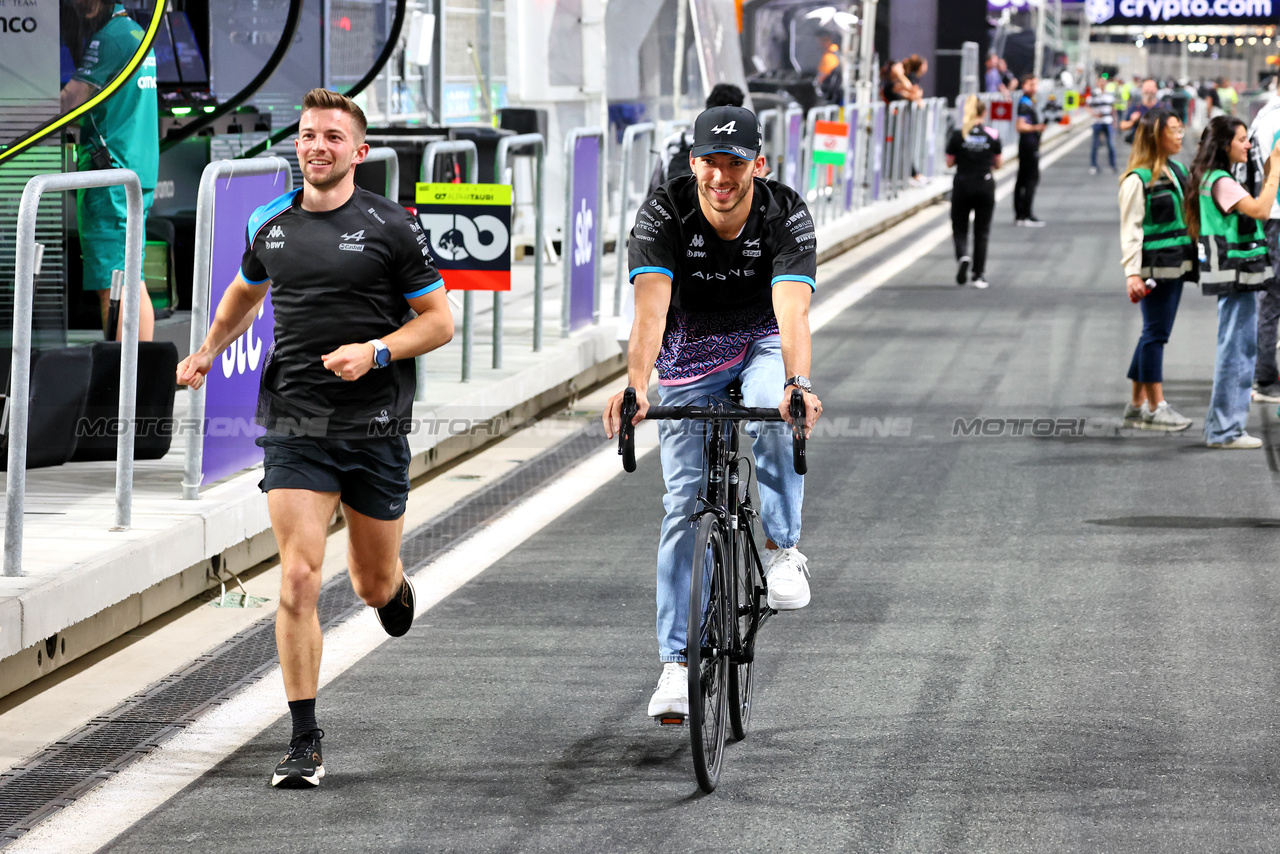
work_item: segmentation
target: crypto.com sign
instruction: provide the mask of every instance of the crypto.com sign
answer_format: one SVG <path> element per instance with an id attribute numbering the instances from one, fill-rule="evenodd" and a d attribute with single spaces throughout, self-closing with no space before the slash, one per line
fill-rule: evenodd
<path id="1" fill-rule="evenodd" d="M 1144 25 L 1159 24 L 1182 25 L 1222 25 L 1275 24 L 1276 18 L 1272 0 L 1087 0 L 1086 7 L 1091 21 L 1096 25 Z"/>

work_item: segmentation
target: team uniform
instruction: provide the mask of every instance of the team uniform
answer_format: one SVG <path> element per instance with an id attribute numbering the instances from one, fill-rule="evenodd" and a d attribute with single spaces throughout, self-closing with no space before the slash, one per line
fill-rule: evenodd
<path id="1" fill-rule="evenodd" d="M 100 168 L 128 168 L 137 173 L 142 188 L 144 217 L 149 212 L 157 179 L 159 152 L 155 54 L 149 52 L 131 78 L 118 88 L 112 96 L 89 110 L 81 121 L 81 142 L 77 156 L 77 170 L 84 171 Z M 110 287 L 112 270 L 124 270 L 126 222 L 126 190 L 121 186 L 77 190 L 77 215 L 83 259 L 83 289 L 102 290 Z M 145 32 L 117 3 L 112 16 L 89 42 L 73 77 L 101 90 L 116 78 L 136 52 Z"/>
<path id="2" fill-rule="evenodd" d="M 946 154 L 955 158 L 956 172 L 954 180 L 951 211 L 956 258 L 958 263 L 968 256 L 968 235 L 970 216 L 973 215 L 974 243 L 972 261 L 972 274 L 975 281 L 983 281 L 990 229 L 995 207 L 995 182 L 992 174 L 995 158 L 1002 154 L 1002 144 L 998 134 L 994 129 L 978 124 L 966 135 L 959 129 L 952 133 L 947 143 Z M 965 284 L 966 269 L 957 275 L 957 283 Z"/>
<path id="3" fill-rule="evenodd" d="M 682 406 L 723 396 L 730 383 L 741 379 L 744 404 L 755 407 L 776 407 L 783 395 L 786 380 L 777 321 L 773 311 L 772 289 L 778 282 L 795 281 L 815 288 L 816 240 L 813 221 L 800 195 L 786 186 L 754 179 L 752 209 L 740 233 L 734 240 L 722 240 L 702 213 L 694 175 L 673 180 L 652 193 L 638 212 L 629 247 L 630 278 L 655 271 L 671 278 L 671 300 L 657 366 L 663 406 Z M 694 511 L 703 467 L 702 427 L 665 421 L 660 424 L 661 457 L 667 491 L 658 557 L 657 624 L 660 657 L 663 662 L 683 662 L 694 531 L 687 522 Z M 794 548 L 799 538 L 804 481 L 791 467 L 789 430 L 782 424 L 755 424 L 747 431 L 753 436 L 764 531 L 781 549 Z"/>
<path id="4" fill-rule="evenodd" d="M 1038 130 L 1019 134 L 1019 163 L 1014 192 L 1015 219 L 1017 223 L 1037 222 L 1032 211 L 1035 193 L 1040 179 L 1039 157 L 1041 134 Z M 1017 107 L 1017 117 L 1032 125 L 1043 124 L 1043 118 L 1032 97 L 1022 95 Z"/>
<path id="5" fill-rule="evenodd" d="M 348 202 L 333 211 L 314 212 L 301 209 L 301 189 L 288 193 L 255 211 L 249 222 L 240 276 L 250 284 L 270 283 L 276 335 L 263 368 L 256 421 L 268 431 L 258 442 L 265 450 L 263 489 L 294 488 L 340 493 L 346 505 L 372 518 L 392 520 L 402 515 L 408 490 L 408 430 L 416 384 L 413 360 L 400 360 L 348 382 L 326 369 L 321 357 L 343 345 L 379 338 L 399 329 L 408 320 L 409 300 L 429 293 L 445 284 L 432 262 L 422 228 L 404 209 L 384 197 L 357 187 Z"/>

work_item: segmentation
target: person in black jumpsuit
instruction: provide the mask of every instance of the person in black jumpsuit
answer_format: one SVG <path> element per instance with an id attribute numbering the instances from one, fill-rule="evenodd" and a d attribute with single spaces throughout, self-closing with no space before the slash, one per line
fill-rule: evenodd
<path id="1" fill-rule="evenodd" d="M 958 264 L 956 282 L 964 286 L 972 270 L 972 284 L 977 288 L 988 287 L 984 275 L 989 235 L 995 207 L 995 182 L 991 171 L 1002 164 L 1002 147 L 998 132 L 982 124 L 986 109 L 986 103 L 971 95 L 965 103 L 963 127 L 952 132 L 946 148 L 947 165 L 956 167 L 952 196 L 952 222 L 956 256 Z M 970 215 L 973 215 L 974 242 L 972 258 L 967 250 Z"/>

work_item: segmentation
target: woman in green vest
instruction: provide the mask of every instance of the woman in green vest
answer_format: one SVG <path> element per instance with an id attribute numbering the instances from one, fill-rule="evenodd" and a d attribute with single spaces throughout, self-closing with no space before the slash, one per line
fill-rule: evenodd
<path id="1" fill-rule="evenodd" d="M 1186 168 L 1172 158 L 1181 151 L 1184 130 L 1180 119 L 1169 109 L 1157 108 L 1149 110 L 1138 123 L 1127 169 L 1119 184 L 1122 260 L 1129 298 L 1142 306 L 1143 326 L 1127 375 L 1132 382 L 1132 397 L 1124 411 L 1125 425 L 1172 432 L 1188 429 L 1192 420 L 1175 411 L 1164 398 L 1162 386 L 1163 349 L 1170 336 L 1185 281 L 1194 279 L 1196 253 L 1182 210 L 1189 175 Z"/>
<path id="2" fill-rule="evenodd" d="M 1185 210 L 1189 235 L 1198 242 L 1199 280 L 1204 293 L 1218 298 L 1217 351 L 1211 399 L 1204 427 L 1205 442 L 1209 448 L 1246 449 L 1261 447 L 1261 440 L 1245 432 L 1256 356 L 1257 314 L 1257 292 L 1267 288 L 1274 276 L 1267 249 L 1263 227 L 1280 186 L 1280 141 L 1270 154 L 1268 175 L 1257 198 L 1252 197 L 1230 174 L 1232 167 L 1246 162 L 1250 146 L 1244 121 L 1230 116 L 1215 116 L 1208 124 L 1191 167 L 1190 186 L 1198 188 L 1198 194 L 1187 198 Z"/>

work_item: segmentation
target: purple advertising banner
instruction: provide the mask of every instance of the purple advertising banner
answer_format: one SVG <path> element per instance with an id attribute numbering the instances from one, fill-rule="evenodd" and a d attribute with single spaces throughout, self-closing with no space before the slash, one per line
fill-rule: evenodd
<path id="1" fill-rule="evenodd" d="M 786 155 L 785 155 L 783 183 L 790 187 L 799 188 L 799 180 L 801 137 L 804 118 L 802 114 L 796 113 L 788 117 Z"/>
<path id="2" fill-rule="evenodd" d="M 206 379 L 202 482 L 207 484 L 261 462 L 264 454 L 255 444 L 255 438 L 265 432 L 253 422 L 262 368 L 273 341 L 273 311 L 268 293 L 250 328 L 230 345 L 214 363 Z M 227 288 L 239 273 L 249 219 L 254 210 L 282 194 L 286 186 L 285 173 L 222 178 L 216 182 L 213 220 L 210 309 L 209 316 L 213 316 Z"/>
<path id="3" fill-rule="evenodd" d="M 600 234 L 599 188 L 600 142 L 599 137 L 584 137 L 576 140 L 574 145 L 571 206 L 573 226 L 571 251 L 566 260 L 571 264 L 570 283 L 570 330 L 576 330 L 593 322 L 595 309 L 596 271 L 597 256 L 595 244 Z"/>

